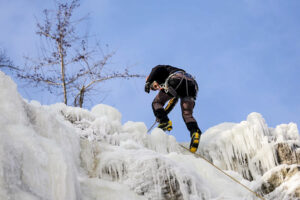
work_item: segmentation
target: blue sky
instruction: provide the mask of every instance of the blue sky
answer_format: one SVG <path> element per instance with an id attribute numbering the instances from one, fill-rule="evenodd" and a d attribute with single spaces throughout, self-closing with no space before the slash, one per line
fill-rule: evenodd
<path id="1" fill-rule="evenodd" d="M 239 122 L 246 119 L 247 115 L 252 112 L 258 112 L 262 114 L 269 126 L 274 127 L 279 124 L 293 122 L 300 124 L 300 86 L 299 82 L 300 68 L 300 1 L 294 0 L 242 0 L 238 1 L 230 0 L 224 1 L 220 0 L 202 1 L 198 0 L 182 1 L 176 0 L 172 1 L 160 0 L 147 1 L 135 0 L 84 0 L 78 11 L 78 16 L 90 13 L 89 29 L 91 33 L 95 33 L 103 44 L 109 44 L 109 48 L 118 52 L 113 60 L 115 67 L 132 66 L 131 71 L 147 75 L 156 64 L 168 64 L 181 67 L 195 76 L 199 85 L 199 92 L 194 112 L 200 127 L 204 131 L 213 126 L 223 122 Z M 39 18 L 44 8 L 53 6 L 53 1 L 26 0 L 0 0 L 0 46 L 6 49 L 8 55 L 18 64 L 23 64 L 23 55 L 35 55 L 40 39 L 35 34 L 35 17 Z M 116 107 L 123 115 L 123 121 L 144 121 L 149 128 L 154 120 L 151 108 L 151 103 L 156 93 L 147 94 L 143 92 L 144 84 L 144 79 L 129 80 L 120 80 L 108 82 L 103 85 L 103 95 L 95 96 L 95 103 L 101 102 Z M 174 129 L 171 133 L 180 141 L 189 141 L 189 134 L 184 125 L 178 105 L 170 115 L 174 125 Z M 60 97 L 50 95 L 45 92 L 38 93 L 27 87 L 19 87 L 20 93 L 29 100 L 34 99 L 46 104 L 62 101 Z"/>

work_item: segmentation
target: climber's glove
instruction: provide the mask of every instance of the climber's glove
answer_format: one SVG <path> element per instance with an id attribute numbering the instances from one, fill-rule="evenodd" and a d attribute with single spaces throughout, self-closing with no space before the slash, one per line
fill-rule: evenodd
<path id="1" fill-rule="evenodd" d="M 145 91 L 146 93 L 150 93 L 150 90 L 151 86 L 150 82 L 146 82 L 145 87 Z"/>

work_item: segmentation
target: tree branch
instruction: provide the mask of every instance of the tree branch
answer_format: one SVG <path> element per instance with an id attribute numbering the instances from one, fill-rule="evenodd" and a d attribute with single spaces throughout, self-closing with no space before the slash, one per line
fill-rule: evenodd
<path id="1" fill-rule="evenodd" d="M 119 78 L 130 78 L 139 77 L 143 77 L 143 75 L 135 74 L 129 75 L 131 74 L 114 74 L 112 75 L 98 79 L 92 81 L 88 84 L 87 85 L 85 88 L 88 89 L 93 85 L 96 83 L 105 81 L 110 79 Z"/>
<path id="2" fill-rule="evenodd" d="M 17 70 L 19 71 L 20 69 L 12 65 L 10 65 L 0 64 L 0 68 L 8 68 L 12 69 Z"/>

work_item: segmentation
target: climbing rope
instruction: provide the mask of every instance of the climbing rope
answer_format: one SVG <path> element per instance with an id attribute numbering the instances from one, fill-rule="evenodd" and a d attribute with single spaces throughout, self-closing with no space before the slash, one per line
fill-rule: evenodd
<path id="1" fill-rule="evenodd" d="M 262 200 L 267 200 L 265 199 L 260 195 L 249 188 L 240 182 L 236 179 L 225 172 L 220 168 L 215 165 L 204 157 L 197 153 L 191 153 L 189 149 L 181 144 L 179 144 L 181 147 L 188 151 L 192 154 L 193 154 L 197 157 L 201 158 L 217 169 L 230 178 L 234 181 L 242 186 L 249 191 Z"/>

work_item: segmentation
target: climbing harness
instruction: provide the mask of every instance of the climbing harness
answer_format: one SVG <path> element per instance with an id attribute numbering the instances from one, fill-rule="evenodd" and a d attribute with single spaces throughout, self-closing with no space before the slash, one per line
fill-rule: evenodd
<path id="1" fill-rule="evenodd" d="M 188 79 L 192 80 L 194 82 L 195 86 L 196 94 L 195 96 L 197 96 L 198 89 L 198 85 L 193 76 L 188 73 L 187 73 L 184 71 L 178 71 L 169 75 L 165 82 L 166 83 L 161 84 L 160 87 L 165 90 L 166 93 L 168 93 L 168 92 L 173 96 L 177 98 L 178 98 L 178 95 L 176 91 L 182 83 L 184 79 L 186 82 L 186 88 L 187 96 L 189 96 L 188 89 Z M 181 80 L 180 81 L 175 88 L 169 85 L 169 81 L 174 75 L 178 75 L 176 74 L 182 74 Z"/>
<path id="2" fill-rule="evenodd" d="M 225 172 L 220 168 L 215 165 L 211 162 L 201 155 L 197 153 L 191 153 L 189 149 L 181 144 L 179 144 L 181 147 L 188 151 L 192 154 L 193 154 L 197 157 L 201 158 L 217 169 L 224 174 L 230 178 L 234 181 L 239 184 L 252 193 L 257 197 L 261 199 L 262 200 L 267 200 L 264 198 L 260 195 L 249 188 L 245 185 L 240 182 L 236 179 Z"/>

